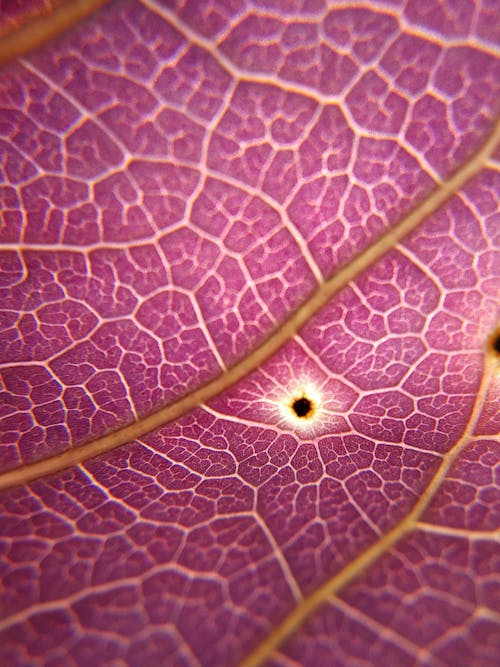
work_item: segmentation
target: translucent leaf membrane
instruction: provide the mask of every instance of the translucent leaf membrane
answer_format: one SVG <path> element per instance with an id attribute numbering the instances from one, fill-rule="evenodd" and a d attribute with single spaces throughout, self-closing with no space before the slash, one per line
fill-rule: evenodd
<path id="1" fill-rule="evenodd" d="M 499 69 L 490 5 L 362 6 L 283 3 L 164 3 L 148 1 L 111 4 L 71 32 L 5 68 L 0 79 L 1 223 L 1 467 L 25 472 L 24 465 L 84 444 L 155 411 L 246 360 L 273 331 L 285 331 L 281 348 L 240 381 L 183 416 L 114 451 L 2 493 L 0 657 L 7 665 L 258 665 L 490 665 L 498 654 L 498 414 L 499 384 L 495 336 L 500 312 L 498 169 L 494 158 L 400 243 L 389 242 L 383 259 L 365 266 L 367 252 L 386 229 L 397 230 L 408 211 L 470 161 L 491 132 L 497 108 Z M 293 313 L 349 262 L 366 267 L 296 332 L 285 333 Z"/>
<path id="2" fill-rule="evenodd" d="M 418 24 L 401 30 L 397 12 L 332 6 L 324 15 L 312 7 L 295 9 L 284 19 L 276 8 L 264 11 L 249 7 L 235 17 L 226 5 L 185 7 L 178 16 L 170 6 L 114 3 L 84 25 L 5 70 L 2 78 L 4 175 L 2 241 L 4 339 L 2 362 L 15 365 L 15 383 L 7 372 L 4 382 L 15 411 L 27 415 L 7 424 L 12 452 L 3 456 L 4 466 L 27 462 L 84 442 L 143 415 L 206 382 L 249 352 L 328 276 L 359 253 L 469 155 L 488 132 L 495 102 L 498 62 L 477 36 L 458 47 L 455 41 L 427 37 Z M 205 12 L 204 31 L 196 33 L 200 11 Z M 264 24 L 269 35 L 254 29 Z"/>

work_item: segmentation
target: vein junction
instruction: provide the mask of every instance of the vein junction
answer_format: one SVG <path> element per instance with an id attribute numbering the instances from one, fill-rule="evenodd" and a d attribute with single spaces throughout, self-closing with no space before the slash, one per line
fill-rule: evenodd
<path id="1" fill-rule="evenodd" d="M 241 361 L 208 383 L 151 414 L 104 436 L 79 447 L 72 448 L 50 457 L 6 471 L 0 475 L 0 491 L 9 488 L 28 483 L 43 476 L 55 473 L 107 452 L 141 437 L 182 416 L 230 387 L 256 369 L 270 357 L 319 311 L 331 298 L 383 256 L 405 237 L 433 214 L 487 164 L 500 140 L 500 121 L 497 121 L 489 137 L 476 153 L 457 171 L 404 217 L 400 222 L 380 236 L 377 240 L 323 283 L 283 324 Z"/>
<path id="2" fill-rule="evenodd" d="M 243 660 L 239 667 L 258 667 L 268 660 L 271 656 L 320 606 L 328 601 L 388 551 L 393 546 L 412 531 L 426 525 L 420 519 L 439 489 L 454 462 L 470 441 L 481 413 L 490 385 L 496 373 L 497 365 L 486 355 L 482 380 L 474 406 L 462 437 L 444 457 L 434 476 L 411 511 L 388 533 L 382 537 L 295 607 L 292 611 L 258 647 Z"/>

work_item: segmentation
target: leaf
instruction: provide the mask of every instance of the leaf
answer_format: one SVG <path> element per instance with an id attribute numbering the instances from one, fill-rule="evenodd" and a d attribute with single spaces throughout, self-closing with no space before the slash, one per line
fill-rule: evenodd
<path id="1" fill-rule="evenodd" d="M 303 3 L 249 5 L 143 2 L 113 2 L 68 33 L 4 67 L 0 81 L 2 174 L 1 279 L 2 475 L 1 573 L 3 586 L 0 655 L 8 665 L 380 665 L 490 665 L 498 653 L 498 432 L 499 217 L 498 212 L 498 61 L 494 14 L 484 5 L 410 3 L 406 6 Z M 38 44 L 43 31 L 7 12 L 5 44 Z M 34 2 L 52 36 L 76 18 L 66 11 L 88 11 L 92 3 L 55 4 L 52 23 Z"/>

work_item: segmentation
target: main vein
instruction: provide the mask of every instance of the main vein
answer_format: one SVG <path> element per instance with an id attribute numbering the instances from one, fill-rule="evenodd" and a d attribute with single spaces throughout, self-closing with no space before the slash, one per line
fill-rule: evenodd
<path id="1" fill-rule="evenodd" d="M 56 6 L 49 12 L 30 17 L 18 27 L 8 31 L 0 31 L 0 67 L 66 31 L 78 22 L 87 17 L 105 4 L 109 0 L 67 0 L 61 4 Z"/>
<path id="2" fill-rule="evenodd" d="M 274 651 L 280 647 L 313 613 L 389 550 L 393 546 L 416 527 L 420 519 L 439 489 L 452 465 L 469 442 L 481 413 L 493 375 L 496 373 L 497 365 L 486 356 L 481 384 L 471 414 L 461 437 L 453 447 L 444 456 L 438 469 L 412 510 L 391 530 L 318 588 L 293 609 L 287 617 L 241 662 L 240 667 L 258 667 L 270 658 Z"/>
<path id="3" fill-rule="evenodd" d="M 500 119 L 482 146 L 462 167 L 442 183 L 397 223 L 327 280 L 266 339 L 242 360 L 206 384 L 151 414 L 79 447 L 74 447 L 50 457 L 9 470 L 0 475 L 0 490 L 28 483 L 43 476 L 56 473 L 139 438 L 178 418 L 227 389 L 256 369 L 272 355 L 303 326 L 336 294 L 384 255 L 438 209 L 469 180 L 482 169 L 500 141 Z"/>

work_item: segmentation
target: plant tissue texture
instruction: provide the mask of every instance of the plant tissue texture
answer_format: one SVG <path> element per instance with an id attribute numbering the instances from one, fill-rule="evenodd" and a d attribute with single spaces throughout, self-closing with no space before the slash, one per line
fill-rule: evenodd
<path id="1" fill-rule="evenodd" d="M 493 342 L 499 314 L 500 235 L 497 113 L 500 81 L 498 2 L 441 0 L 356 3 L 316 0 L 113 1 L 78 25 L 4 66 L 0 76 L 1 409 L 0 655 L 5 666 L 223 666 L 492 666 L 499 655 L 499 449 L 499 375 Z M 8 2 L 1 19 L 7 31 L 22 23 L 17 4 Z M 172 418 L 161 409 L 185 401 Z M 52 4 L 32 2 L 34 16 Z M 105 443 L 99 457 L 91 447 Z"/>

